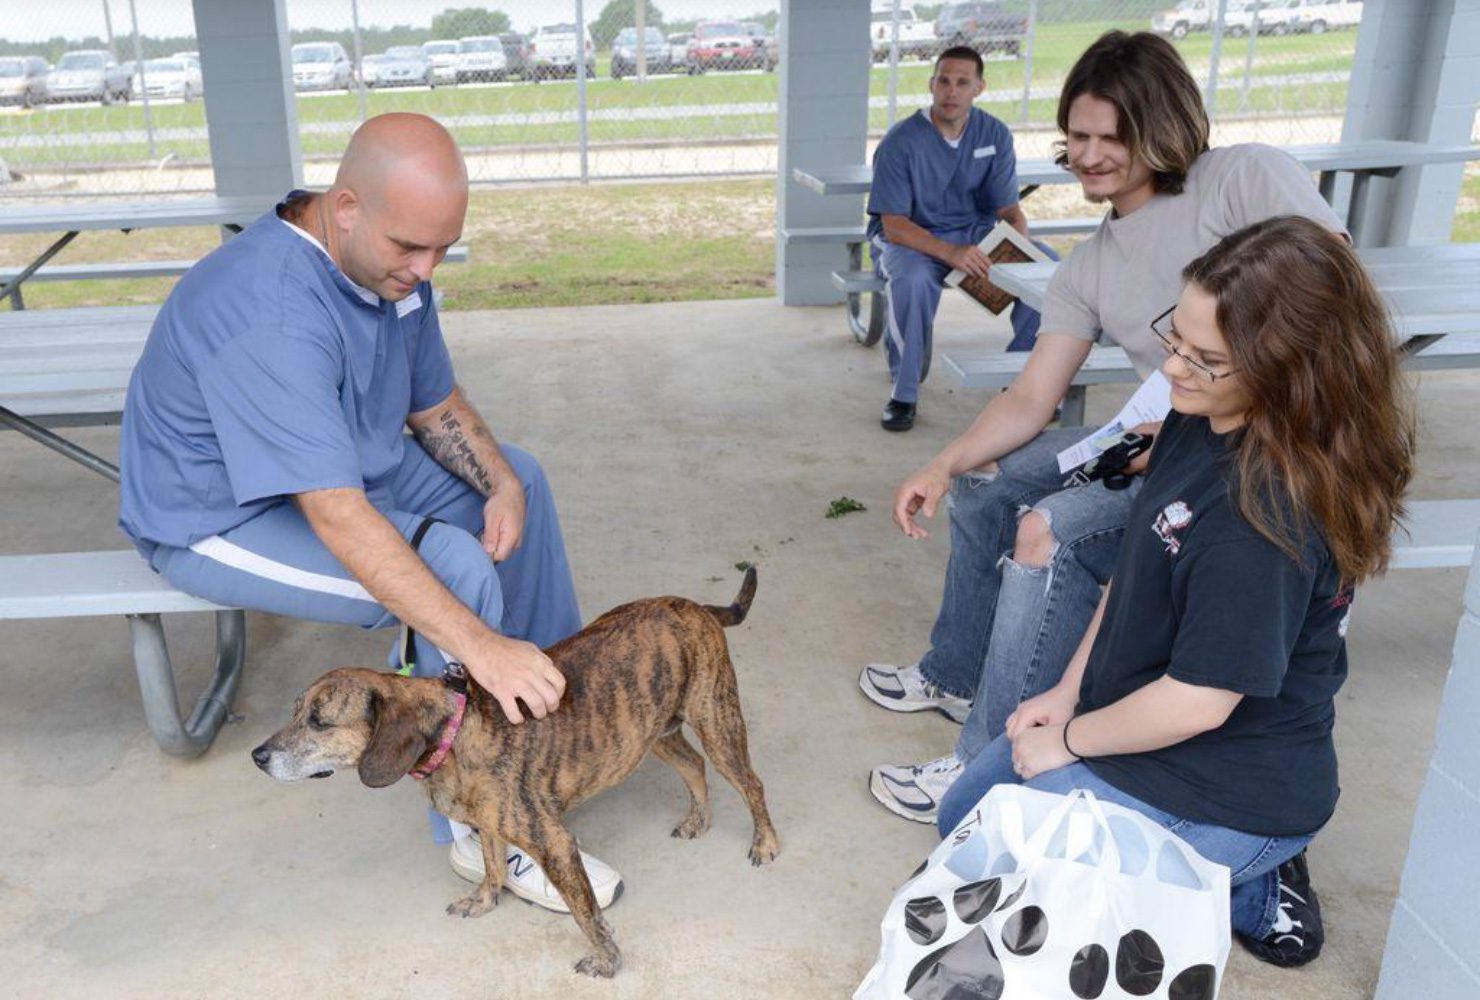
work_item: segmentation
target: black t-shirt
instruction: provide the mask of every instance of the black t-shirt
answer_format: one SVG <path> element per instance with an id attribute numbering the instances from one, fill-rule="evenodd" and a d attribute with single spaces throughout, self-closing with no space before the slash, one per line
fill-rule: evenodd
<path id="1" fill-rule="evenodd" d="M 1319 829 L 1332 814 L 1339 793 L 1333 740 L 1334 696 L 1347 675 L 1345 637 L 1352 599 L 1318 530 L 1305 528 L 1300 561 L 1295 561 L 1254 530 L 1238 513 L 1228 485 L 1232 470 L 1229 436 L 1213 434 L 1207 419 L 1171 413 L 1163 425 L 1142 488 L 1131 509 L 1106 612 L 1081 683 L 1079 712 L 1105 707 L 1162 676 L 1245 695 L 1221 727 L 1154 752 L 1095 758 L 1086 762 L 1102 779 L 1154 806 L 1184 818 L 1266 836 L 1307 834 Z"/>

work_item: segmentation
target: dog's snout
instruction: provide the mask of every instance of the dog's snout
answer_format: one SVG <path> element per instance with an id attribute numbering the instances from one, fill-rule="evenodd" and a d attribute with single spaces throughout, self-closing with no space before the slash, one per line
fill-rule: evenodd
<path id="1" fill-rule="evenodd" d="M 271 752 L 264 744 L 254 749 L 251 753 L 252 758 L 257 767 L 266 771 L 271 757 Z"/>

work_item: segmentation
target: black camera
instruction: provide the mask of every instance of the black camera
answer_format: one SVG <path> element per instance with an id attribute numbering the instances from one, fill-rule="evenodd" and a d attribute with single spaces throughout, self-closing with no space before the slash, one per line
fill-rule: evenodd
<path id="1" fill-rule="evenodd" d="M 1132 460 L 1150 448 L 1154 438 L 1152 434 L 1143 434 L 1132 431 L 1122 431 L 1113 444 L 1072 472 L 1064 482 L 1065 487 L 1081 486 L 1099 480 L 1110 490 L 1122 490 L 1130 485 L 1132 474 L 1125 471 Z"/>

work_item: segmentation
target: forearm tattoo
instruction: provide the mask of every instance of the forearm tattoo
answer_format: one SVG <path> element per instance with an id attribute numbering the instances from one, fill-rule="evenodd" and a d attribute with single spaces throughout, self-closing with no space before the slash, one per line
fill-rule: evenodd
<path id="1" fill-rule="evenodd" d="M 427 452 L 444 467 L 487 496 L 493 493 L 494 486 L 492 476 L 476 453 L 470 438 L 481 439 L 496 446 L 492 432 L 479 420 L 466 429 L 454 410 L 450 407 L 437 414 L 436 427 L 428 426 L 414 429 L 415 436 Z"/>

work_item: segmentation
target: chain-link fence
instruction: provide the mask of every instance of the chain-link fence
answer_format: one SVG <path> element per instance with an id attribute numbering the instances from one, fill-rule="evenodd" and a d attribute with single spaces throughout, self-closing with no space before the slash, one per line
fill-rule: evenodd
<path id="1" fill-rule="evenodd" d="M 308 184 L 326 183 L 351 131 L 365 116 L 395 109 L 433 114 L 453 131 L 466 151 L 474 183 L 761 174 L 777 168 L 777 12 L 749 10 L 768 0 L 504 0 L 497 6 L 448 8 L 449 0 L 287 0 L 298 118 Z M 1157 29 L 1173 39 L 1204 86 L 1218 141 L 1318 142 L 1338 139 L 1362 6 L 1359 0 L 1169 0 L 1005 0 L 995 3 L 914 4 L 907 0 L 873 0 L 870 129 L 878 136 L 897 118 L 927 104 L 931 59 L 946 45 L 963 41 L 987 53 L 987 90 L 978 104 L 1015 127 L 1022 156 L 1048 156 L 1058 89 L 1077 55 L 1106 28 Z M 0 158 L 16 180 L 0 184 L 0 198 L 210 191 L 212 179 L 190 0 L 59 0 L 43 5 L 4 0 L 10 14 L 0 25 L 0 97 L 15 103 L 0 109 Z M 38 60 L 48 64 L 39 88 L 7 97 L 6 82 L 34 76 Z"/>

